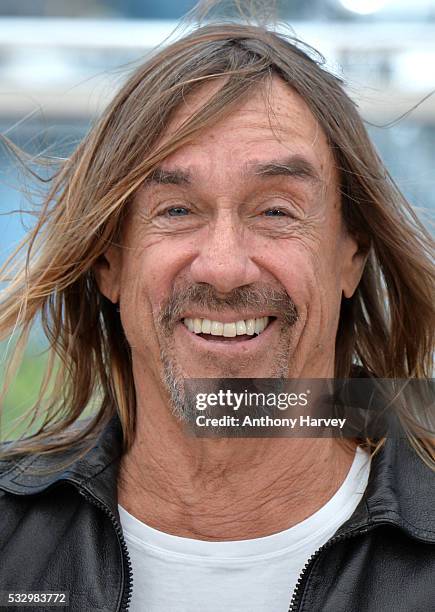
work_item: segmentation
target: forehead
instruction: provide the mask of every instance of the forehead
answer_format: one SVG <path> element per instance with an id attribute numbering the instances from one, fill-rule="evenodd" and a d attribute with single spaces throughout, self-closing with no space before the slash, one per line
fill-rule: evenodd
<path id="1" fill-rule="evenodd" d="M 235 109 L 216 123 L 201 130 L 189 143 L 182 146 L 164 160 L 160 166 L 167 169 L 182 167 L 191 170 L 214 172 L 220 168 L 225 168 L 227 173 L 234 174 L 251 161 L 258 163 L 287 158 L 294 154 L 302 156 L 316 168 L 321 178 L 330 178 L 335 169 L 334 159 L 325 134 L 304 100 L 287 84 L 281 78 L 274 76 L 269 83 L 251 92 Z M 222 78 L 212 82 L 206 83 L 196 92 L 187 97 L 182 106 L 177 109 L 165 130 L 158 144 L 164 144 L 169 141 L 178 128 L 196 114 L 222 86 Z"/>

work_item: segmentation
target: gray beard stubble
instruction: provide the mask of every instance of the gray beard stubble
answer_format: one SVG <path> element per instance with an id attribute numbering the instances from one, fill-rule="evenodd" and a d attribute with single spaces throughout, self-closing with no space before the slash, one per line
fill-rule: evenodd
<path id="1" fill-rule="evenodd" d="M 161 343 L 160 355 L 162 366 L 162 379 L 169 396 L 172 411 L 175 417 L 186 424 L 193 425 L 198 414 L 193 399 L 185 395 L 184 378 L 180 365 L 173 356 L 174 351 L 170 344 L 174 328 L 183 312 L 189 307 L 196 305 L 209 308 L 218 312 L 230 308 L 241 311 L 243 309 L 264 310 L 269 309 L 278 315 L 281 320 L 281 335 L 279 344 L 275 355 L 276 359 L 273 367 L 268 377 L 280 379 L 287 378 L 290 360 L 290 339 L 292 328 L 298 319 L 297 307 L 284 289 L 277 289 L 268 285 L 263 285 L 260 289 L 248 286 L 236 288 L 224 298 L 217 297 L 212 286 L 205 283 L 199 283 L 184 290 L 174 292 L 165 303 L 158 318 L 157 325 L 166 341 Z M 230 365 L 218 380 L 225 378 L 239 378 L 237 370 L 241 370 L 237 366 L 233 369 Z"/>

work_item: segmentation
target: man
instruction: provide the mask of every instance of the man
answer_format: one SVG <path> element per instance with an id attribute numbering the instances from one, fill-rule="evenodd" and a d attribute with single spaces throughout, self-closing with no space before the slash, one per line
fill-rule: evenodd
<path id="1" fill-rule="evenodd" d="M 185 378 L 351 378 L 358 371 L 381 378 L 428 378 L 430 373 L 434 326 L 430 239 L 387 174 L 368 139 L 362 122 L 340 83 L 294 43 L 262 28 L 227 24 L 202 27 L 153 56 L 127 82 L 99 122 L 57 175 L 40 220 L 28 239 L 29 267 L 17 276 L 4 296 L 1 324 L 4 335 L 20 325 L 25 335 L 38 315 L 61 363 L 44 410 L 44 424 L 35 436 L 5 446 L 0 488 L 2 565 L 0 579 L 2 593 L 68 593 L 70 610 L 231 611 L 429 611 L 434 602 L 435 545 L 433 447 L 410 405 L 397 412 L 409 436 L 340 441 L 335 438 L 198 438 L 185 433 L 194 416 L 182 395 Z M 90 420 L 76 422 L 93 400 L 97 405 Z"/>

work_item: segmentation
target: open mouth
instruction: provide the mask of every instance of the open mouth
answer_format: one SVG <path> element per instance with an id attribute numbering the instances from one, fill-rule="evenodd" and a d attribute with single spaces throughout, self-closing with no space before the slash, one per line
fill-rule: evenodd
<path id="1" fill-rule="evenodd" d="M 250 340 L 264 332 L 264 330 L 277 318 L 270 316 L 263 316 L 263 317 L 244 319 L 231 322 L 223 322 L 202 318 L 185 318 L 181 321 L 189 331 L 208 341 L 233 342 L 240 342 Z"/>

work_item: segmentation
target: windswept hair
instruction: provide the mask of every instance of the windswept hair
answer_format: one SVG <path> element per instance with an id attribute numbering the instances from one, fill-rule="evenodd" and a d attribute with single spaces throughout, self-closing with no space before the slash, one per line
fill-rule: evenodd
<path id="1" fill-rule="evenodd" d="M 119 233 L 125 211 L 146 177 L 168 156 L 205 129 L 230 113 L 255 90 L 268 84 L 273 75 L 278 75 L 303 98 L 327 137 L 339 173 L 343 216 L 348 229 L 369 253 L 361 281 L 352 299 L 343 298 L 336 342 L 335 377 L 350 378 L 353 364 L 358 364 L 378 378 L 430 378 L 432 371 L 434 328 L 434 274 L 431 237 L 393 181 L 371 143 L 355 105 L 343 88 L 343 82 L 324 68 L 322 57 L 294 38 L 257 25 L 233 23 L 216 23 L 201 26 L 149 57 L 129 79 L 82 142 L 56 174 L 36 224 L 2 270 L 2 279 L 9 282 L 1 294 L 0 319 L 0 338 L 7 338 L 14 332 L 20 334 L 10 366 L 17 366 L 35 321 L 40 321 L 50 344 L 48 365 L 38 400 L 28 413 L 43 420 L 37 432 L 8 446 L 3 455 L 39 452 L 47 453 L 67 448 L 77 441 L 87 442 L 118 411 L 123 431 L 125 451 L 130 447 L 134 436 L 136 406 L 130 349 L 124 335 L 117 307 L 100 294 L 92 268 Z M 156 145 L 173 113 L 184 103 L 185 97 L 213 79 L 219 85 L 215 93 L 163 146 Z M 429 465 L 433 459 L 433 446 L 429 435 L 415 417 L 415 407 L 405 406 L 400 411 L 400 418 L 415 449 Z M 74 427 L 91 400 L 96 402 L 95 411 L 85 428 Z M 376 451 L 384 440 L 367 440 Z"/>

